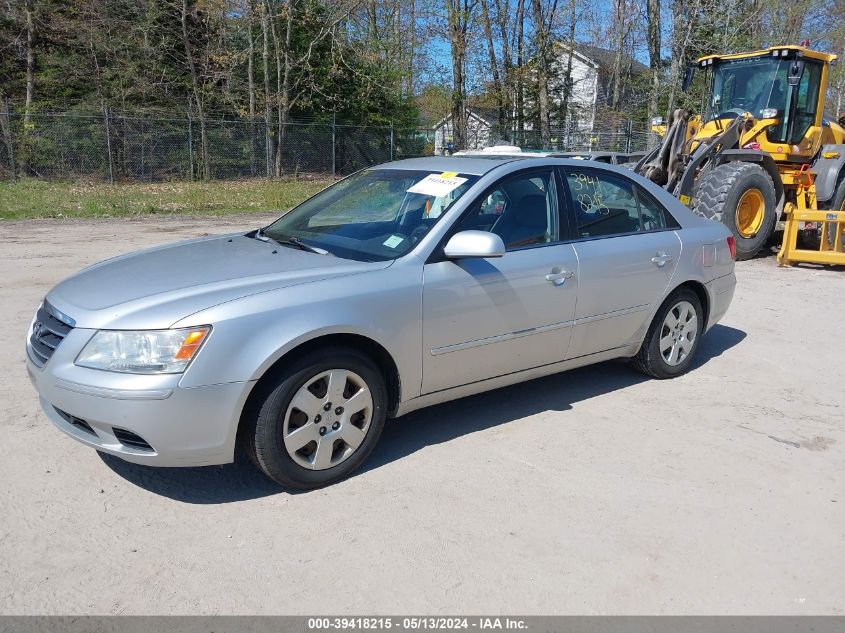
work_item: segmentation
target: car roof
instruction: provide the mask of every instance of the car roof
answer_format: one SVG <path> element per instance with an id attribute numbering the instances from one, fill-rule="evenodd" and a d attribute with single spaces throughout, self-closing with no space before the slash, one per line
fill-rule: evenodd
<path id="1" fill-rule="evenodd" d="M 373 169 L 390 169 L 436 171 L 447 172 L 451 171 L 471 175 L 483 175 L 501 165 L 518 160 L 522 160 L 536 157 L 529 154 L 525 156 L 498 156 L 494 155 L 484 156 L 430 156 L 400 160 L 375 166 Z"/>

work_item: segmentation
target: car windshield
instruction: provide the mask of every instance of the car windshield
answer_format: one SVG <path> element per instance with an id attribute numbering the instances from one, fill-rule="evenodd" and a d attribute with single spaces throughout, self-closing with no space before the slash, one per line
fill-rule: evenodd
<path id="1" fill-rule="evenodd" d="M 754 117 L 761 118 L 763 109 L 776 109 L 778 118 L 784 114 L 788 89 L 787 82 L 787 73 L 790 61 L 767 56 L 718 62 L 714 68 L 710 105 L 708 109 L 707 120 L 719 118 L 735 118 L 749 111 Z"/>
<path id="2" fill-rule="evenodd" d="M 387 169 L 371 169 L 360 172 L 340 181 L 299 205 L 264 230 L 262 235 L 282 243 L 301 243 L 327 251 L 335 256 L 364 261 L 385 261 L 407 254 L 438 221 L 449 207 L 468 190 L 479 177 L 451 172 Z"/>

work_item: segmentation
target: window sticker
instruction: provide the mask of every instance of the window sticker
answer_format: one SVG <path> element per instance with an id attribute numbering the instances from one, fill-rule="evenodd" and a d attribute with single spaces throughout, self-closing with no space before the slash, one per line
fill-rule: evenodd
<path id="1" fill-rule="evenodd" d="M 440 174 L 431 174 L 427 176 L 407 190 L 408 193 L 414 193 L 436 197 L 443 197 L 467 181 L 466 178 L 457 177 L 454 172 L 444 172 Z"/>
<path id="2" fill-rule="evenodd" d="M 383 245 L 393 249 L 397 247 L 405 240 L 402 236 L 393 235 L 383 242 Z"/>

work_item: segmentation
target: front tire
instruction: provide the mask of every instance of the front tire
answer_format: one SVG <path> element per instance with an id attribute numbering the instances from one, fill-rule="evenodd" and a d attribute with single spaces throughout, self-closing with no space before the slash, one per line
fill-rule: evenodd
<path id="1" fill-rule="evenodd" d="M 703 217 L 719 221 L 729 228 L 736 240 L 736 260 L 746 260 L 752 258 L 766 245 L 776 226 L 776 195 L 772 179 L 760 165 L 747 162 L 729 162 L 717 166 L 703 176 L 696 188 L 694 212 Z"/>
<path id="2" fill-rule="evenodd" d="M 674 378 L 689 371 L 699 344 L 704 327 L 704 315 L 700 300 L 695 292 L 687 288 L 681 288 L 672 293 L 664 302 L 655 315 L 638 354 L 633 358 L 632 363 L 638 371 L 658 379 Z"/>
<path id="3" fill-rule="evenodd" d="M 259 393 L 248 419 L 244 439 L 247 451 L 261 470 L 270 478 L 286 488 L 304 490 L 325 486 L 346 478 L 364 462 L 377 444 L 385 422 L 387 407 L 387 392 L 382 374 L 370 358 L 354 349 L 329 348 L 309 353 L 297 359 Z"/>

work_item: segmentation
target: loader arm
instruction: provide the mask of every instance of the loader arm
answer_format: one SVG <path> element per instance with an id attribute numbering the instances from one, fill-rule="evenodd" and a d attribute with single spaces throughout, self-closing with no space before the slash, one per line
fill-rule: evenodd
<path id="1" fill-rule="evenodd" d="M 743 128 L 746 121 L 744 117 L 737 117 L 719 133 L 700 141 L 690 155 L 683 172 L 677 182 L 677 188 L 666 188 L 687 205 L 693 194 L 696 179 L 700 171 L 710 160 L 715 164 L 719 161 L 713 161 L 721 152 L 737 148 L 739 143 Z"/>
<path id="2" fill-rule="evenodd" d="M 673 113 L 672 122 L 660 145 L 637 162 L 634 171 L 655 183 L 671 191 L 678 179 L 680 172 L 683 168 L 683 147 L 685 142 L 688 124 L 688 114 L 679 108 Z"/>

